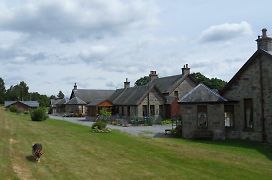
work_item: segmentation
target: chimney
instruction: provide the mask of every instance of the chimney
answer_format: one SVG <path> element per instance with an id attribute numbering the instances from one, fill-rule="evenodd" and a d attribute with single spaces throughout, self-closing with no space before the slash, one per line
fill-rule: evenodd
<path id="1" fill-rule="evenodd" d="M 130 87 L 130 82 L 128 82 L 128 78 L 126 78 L 126 81 L 124 83 L 124 87 L 125 89 Z"/>
<path id="2" fill-rule="evenodd" d="M 191 74 L 190 73 L 190 67 L 189 69 L 188 64 L 185 64 L 183 68 L 182 69 L 182 74 L 183 76 Z"/>
<path id="3" fill-rule="evenodd" d="M 150 76 L 150 81 L 154 81 L 153 80 L 158 78 L 158 73 L 157 75 L 156 71 L 150 71 L 149 78 Z"/>
<path id="4" fill-rule="evenodd" d="M 75 82 L 74 87 L 73 91 L 74 90 L 77 90 L 77 84 Z"/>
<path id="5" fill-rule="evenodd" d="M 272 52 L 272 38 L 267 36 L 267 29 L 265 28 L 263 29 L 262 30 L 262 36 L 258 36 L 258 39 L 256 40 L 257 42 L 257 49 L 261 49 L 268 52 Z"/>

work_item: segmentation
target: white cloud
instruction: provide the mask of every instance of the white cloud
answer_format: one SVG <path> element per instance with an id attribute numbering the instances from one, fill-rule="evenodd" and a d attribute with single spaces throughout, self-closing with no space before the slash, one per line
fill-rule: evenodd
<path id="1" fill-rule="evenodd" d="M 149 0 L 123 1 L 125 0 L 70 0 L 28 0 L 28 1 L 17 4 L 17 6 L 13 5 L 8 5 L 2 2 L 0 5 L 0 29 L 5 30 L 16 31 L 26 33 L 32 35 L 51 37 L 69 41 L 78 38 L 94 37 L 99 38 L 105 34 L 120 33 L 127 29 L 144 28 L 142 27 L 153 26 L 157 21 L 157 9 L 153 3 Z"/>
<path id="2" fill-rule="evenodd" d="M 223 24 L 210 26 L 209 28 L 205 30 L 201 33 L 200 40 L 203 42 L 213 42 L 224 41 L 232 39 L 239 37 L 241 37 L 253 34 L 253 32 L 251 26 L 248 22 L 243 21 L 239 23 L 225 23 Z"/>

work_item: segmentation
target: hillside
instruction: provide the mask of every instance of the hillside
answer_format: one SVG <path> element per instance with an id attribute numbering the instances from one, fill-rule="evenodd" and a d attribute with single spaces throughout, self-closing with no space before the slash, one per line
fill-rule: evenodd
<path id="1" fill-rule="evenodd" d="M 0 147 L 1 151 L 0 156 L 0 176 L 4 179 L 12 179 L 16 178 L 25 179 L 133 179 L 223 179 L 272 179 L 272 146 L 264 144 L 235 141 L 214 142 L 210 141 L 194 141 L 170 138 L 148 138 L 132 136 L 117 131 L 107 134 L 97 134 L 91 133 L 89 127 L 82 126 L 60 121 L 50 120 L 42 122 L 32 122 L 27 115 L 15 115 L 0 109 Z M 31 145 L 36 142 L 43 143 L 44 149 L 44 154 L 41 159 L 40 163 L 33 162 L 31 158 Z"/>

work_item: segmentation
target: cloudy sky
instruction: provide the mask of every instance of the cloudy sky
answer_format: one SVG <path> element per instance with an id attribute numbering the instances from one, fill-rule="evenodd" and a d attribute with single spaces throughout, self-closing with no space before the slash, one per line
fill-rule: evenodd
<path id="1" fill-rule="evenodd" d="M 255 40 L 265 26 L 268 30 L 268 34 L 272 34 L 271 14 L 272 1 L 266 0 L 257 1 L 253 0 L 227 1 L 205 0 L 62 0 L 1 0 L 0 5 L 0 75 L 5 81 L 7 88 L 11 85 L 16 84 L 23 80 L 29 85 L 31 91 L 37 91 L 48 95 L 55 94 L 61 89 L 68 97 L 75 81 L 79 88 L 102 89 L 115 89 L 123 86 L 123 81 L 127 78 L 133 83 L 140 77 L 148 75 L 150 70 L 156 70 L 160 77 L 182 73 L 180 67 L 187 63 L 191 68 L 191 72 L 200 72 L 209 77 L 217 77 L 228 81 L 256 50 Z"/>

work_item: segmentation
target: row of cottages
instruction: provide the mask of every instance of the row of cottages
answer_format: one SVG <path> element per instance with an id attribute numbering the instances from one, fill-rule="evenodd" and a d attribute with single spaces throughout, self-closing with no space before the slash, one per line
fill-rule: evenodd
<path id="1" fill-rule="evenodd" d="M 149 78 L 150 76 L 150 81 L 147 85 L 130 87 L 130 82 L 126 80 L 124 83 L 124 88 L 116 90 L 107 100 L 112 103 L 113 107 L 112 110 L 113 114 L 116 114 L 120 116 L 128 119 L 150 117 L 158 121 L 164 118 L 169 118 L 181 115 L 180 114 L 180 110 L 178 102 L 178 97 L 185 94 L 195 87 L 197 84 L 196 80 L 190 75 L 190 69 L 187 64 L 182 68 L 182 74 L 171 76 L 166 77 L 158 78 L 158 74 L 154 71 L 150 71 Z"/>
<path id="2" fill-rule="evenodd" d="M 67 102 L 65 99 L 55 100 L 55 108 L 54 112 L 58 114 L 67 114 L 71 113 L 76 114 L 80 114 L 84 116 L 94 117 L 99 113 L 100 109 L 105 108 L 112 112 L 112 114 L 122 118 L 131 119 L 136 117 L 139 118 L 143 118 L 147 116 L 151 116 L 156 120 L 160 120 L 164 118 L 169 118 L 181 115 L 180 114 L 180 110 L 178 102 L 178 97 L 187 93 L 197 85 L 197 83 L 190 73 L 190 69 L 186 63 L 182 69 L 182 74 L 159 78 L 156 71 L 151 71 L 149 75 L 151 80 L 147 85 L 130 87 L 130 83 L 127 79 L 124 83 L 124 88 L 115 90 L 102 90 L 82 89 L 78 89 L 76 83 Z"/>
<path id="3" fill-rule="evenodd" d="M 11 108 L 9 107 L 14 106 L 18 109 L 22 111 L 28 111 L 32 109 L 35 109 L 39 107 L 39 102 L 37 101 L 5 101 L 4 103 L 4 107 L 7 108 Z"/>
<path id="4" fill-rule="evenodd" d="M 84 116 L 89 116 L 93 117 L 97 115 L 97 114 L 103 107 L 108 109 L 111 110 L 111 106 L 113 106 L 107 100 L 114 92 L 114 90 L 105 90 L 85 89 L 78 89 L 76 84 L 75 82 L 74 88 L 71 93 L 69 101 L 65 103 L 65 112 L 67 113 L 80 114 Z"/>
<path id="5" fill-rule="evenodd" d="M 200 84 L 184 96 L 181 97 L 179 101 L 183 120 L 183 137 L 190 138 L 213 135 L 211 136 L 215 139 L 223 139 L 227 138 L 240 139 L 247 139 L 255 141 L 269 142 L 272 143 L 272 67 L 272 38 L 267 36 L 267 29 L 262 29 L 262 36 L 258 36 L 257 43 L 257 50 L 233 77 L 228 83 L 219 96 L 219 94 L 211 90 L 204 85 Z"/>

